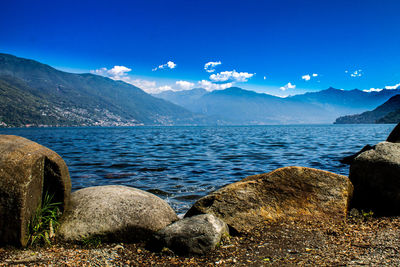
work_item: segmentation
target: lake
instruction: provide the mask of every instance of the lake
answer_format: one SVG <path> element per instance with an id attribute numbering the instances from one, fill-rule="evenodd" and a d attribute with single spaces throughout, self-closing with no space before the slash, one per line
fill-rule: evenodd
<path id="1" fill-rule="evenodd" d="M 227 184 L 240 180 L 246 176 L 268 172 L 284 166 L 303 166 L 321 169 L 341 174 L 348 175 L 348 166 L 340 163 L 339 159 L 358 151 L 366 144 L 372 145 L 385 140 L 395 125 L 287 125 L 283 126 L 171 127 L 84 128 L 44 128 L 0 129 L 0 134 L 11 134 L 25 137 L 41 144 L 57 152 L 65 161 L 69 168 L 73 190 L 91 186 L 116 184 L 130 186 L 151 192 L 166 200 L 179 213 L 184 213 L 199 198 Z"/>

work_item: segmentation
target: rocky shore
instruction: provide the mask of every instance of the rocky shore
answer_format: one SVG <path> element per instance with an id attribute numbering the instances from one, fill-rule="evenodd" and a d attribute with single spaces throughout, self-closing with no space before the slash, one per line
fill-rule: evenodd
<path id="1" fill-rule="evenodd" d="M 118 266 L 129 265 L 211 265 L 305 265 L 309 264 L 336 265 L 400 265 L 400 242 L 398 238 L 400 231 L 399 207 L 400 203 L 400 145 L 397 139 L 399 127 L 396 127 L 386 142 L 367 147 L 353 156 L 345 159 L 350 165 L 350 177 L 304 167 L 285 167 L 269 173 L 251 176 L 222 188 L 198 200 L 181 220 L 165 201 L 150 193 L 123 186 L 102 186 L 87 188 L 70 193 L 70 178 L 65 163 L 56 153 L 29 140 L 14 136 L 0 136 L 0 219 L 0 265 L 90 265 L 95 266 L 114 265 Z M 58 222 L 50 223 L 51 230 L 43 232 L 44 247 L 33 245 L 32 223 L 37 220 L 37 211 L 43 203 L 48 192 L 55 196 L 53 206 L 58 205 L 61 216 Z"/>
<path id="2" fill-rule="evenodd" d="M 167 250 L 156 253 L 145 248 L 145 243 L 112 243 L 102 244 L 97 248 L 71 244 L 59 243 L 46 248 L 20 249 L 9 247 L 0 248 L 0 266 L 7 266 L 11 265 L 28 266 L 135 266 L 282 266 L 305 265 L 341 266 L 380 265 L 399 266 L 400 262 L 400 219 L 397 217 L 385 218 L 358 219 L 354 220 L 351 218 L 341 225 L 329 225 L 322 223 L 309 222 L 293 223 L 276 223 L 256 230 L 249 234 L 231 237 L 230 240 L 205 255 L 179 256 Z"/>

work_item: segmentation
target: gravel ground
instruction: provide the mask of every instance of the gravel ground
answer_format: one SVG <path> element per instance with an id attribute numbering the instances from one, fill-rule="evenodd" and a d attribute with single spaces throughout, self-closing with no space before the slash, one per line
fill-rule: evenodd
<path id="1" fill-rule="evenodd" d="M 251 233 L 232 237 L 215 250 L 207 255 L 186 257 L 175 255 L 170 251 L 166 249 L 159 253 L 148 251 L 143 244 L 103 244 L 98 248 L 86 248 L 80 245 L 68 244 L 56 244 L 50 247 L 31 249 L 0 248 L 0 266 L 12 265 L 29 266 L 125 266 L 129 265 L 140 266 L 185 266 L 189 265 L 210 266 L 218 265 L 225 266 L 267 266 L 308 265 L 346 265 L 350 266 L 369 265 L 381 265 L 400 266 L 400 218 L 375 218 L 367 219 L 360 217 L 352 217 L 344 223 L 339 225 L 328 225 L 316 222 L 299 221 L 275 223 L 267 226 L 261 227 Z"/>

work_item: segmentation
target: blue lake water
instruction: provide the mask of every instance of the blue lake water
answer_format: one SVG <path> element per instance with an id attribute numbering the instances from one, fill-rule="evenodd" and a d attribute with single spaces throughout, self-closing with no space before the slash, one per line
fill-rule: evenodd
<path id="1" fill-rule="evenodd" d="M 39 128 L 17 129 L 0 129 L 0 134 L 12 134 L 22 136 L 37 142 L 55 151 L 62 156 L 69 168 L 73 190 L 91 186 L 116 184 L 134 187 L 152 192 L 164 199 L 179 213 L 183 213 L 199 198 L 227 184 L 240 180 L 246 176 L 268 172 L 280 167 L 289 166 L 306 166 L 348 175 L 348 166 L 341 164 L 338 160 L 359 150 L 366 144 L 372 145 L 385 140 L 395 125 L 323 125 L 297 126 L 253 126 L 223 127 L 138 127 L 116 128 Z"/>

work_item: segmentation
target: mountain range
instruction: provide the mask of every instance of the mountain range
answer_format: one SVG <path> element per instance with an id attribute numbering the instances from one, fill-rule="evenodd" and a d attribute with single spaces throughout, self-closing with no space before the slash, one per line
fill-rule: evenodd
<path id="1" fill-rule="evenodd" d="M 349 91 L 332 88 L 316 92 L 312 92 L 283 98 L 262 93 L 258 93 L 234 87 L 223 90 L 219 90 L 210 92 L 200 88 L 186 91 L 165 91 L 159 94 L 154 94 L 154 96 L 170 101 L 187 109 L 193 112 L 204 114 L 210 116 L 216 116 L 230 124 L 283 124 L 330 123 L 334 122 L 336 118 L 344 115 L 358 113 L 372 109 L 383 103 L 393 96 L 400 93 L 400 89 L 388 90 L 385 89 L 379 92 L 366 92 L 356 89 Z"/>
<path id="2" fill-rule="evenodd" d="M 210 92 L 201 88 L 178 92 L 166 91 L 156 95 L 150 95 L 139 88 L 127 83 L 92 74 L 77 74 L 64 72 L 33 60 L 21 58 L 12 55 L 0 53 L 0 127 L 47 126 L 121 126 L 144 125 L 252 125 L 275 124 L 304 124 L 331 123 L 341 116 L 358 113 L 373 109 L 382 104 L 391 97 L 400 93 L 399 89 L 368 93 L 357 89 L 348 91 L 331 88 L 317 92 L 307 93 L 284 98 L 234 87 Z"/>
<path id="3" fill-rule="evenodd" d="M 335 124 L 360 124 L 383 123 L 396 123 L 400 122 L 400 95 L 395 95 L 383 104 L 371 111 L 367 111 L 360 114 L 350 115 L 340 117 L 336 119 Z"/>
<path id="4" fill-rule="evenodd" d="M 106 126 L 159 125 L 172 125 L 205 124 L 211 123 L 202 115 L 198 115 L 170 102 L 151 96 L 140 89 L 130 84 L 91 74 L 76 74 L 60 71 L 39 62 L 6 54 L 0 54 L 0 103 L 2 108 L 0 112 L 0 126 L 38 126 L 42 125 L 59 126 L 91 126 L 95 125 Z"/>

